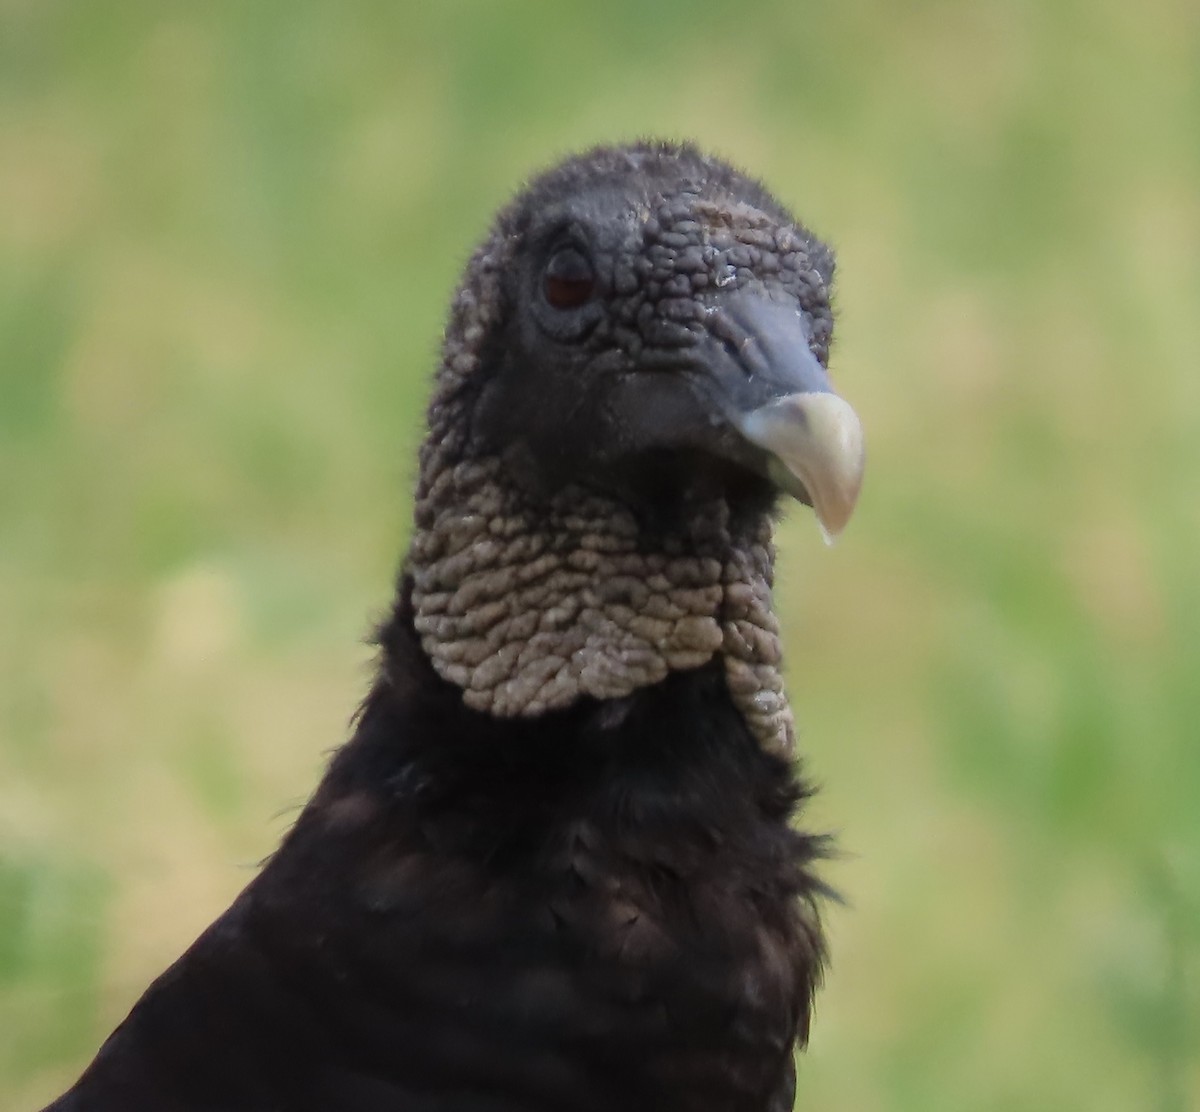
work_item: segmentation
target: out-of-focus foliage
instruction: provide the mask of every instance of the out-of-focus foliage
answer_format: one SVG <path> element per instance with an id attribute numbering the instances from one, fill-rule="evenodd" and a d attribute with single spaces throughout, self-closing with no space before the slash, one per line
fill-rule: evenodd
<path id="1" fill-rule="evenodd" d="M 836 375 L 868 425 L 871 459 L 861 512 L 837 551 L 826 552 L 807 513 L 795 512 L 781 534 L 780 594 L 805 753 L 824 789 L 811 822 L 838 831 L 846 856 L 828 870 L 849 901 L 828 915 L 834 959 L 800 1077 L 800 1107 L 830 1112 L 1200 1108 L 1200 8 L 1183 0 L 888 4 L 882 1 L 605 4 L 2 0 L 0 33 L 0 1109 L 29 1110 L 71 1080 L 143 988 L 243 886 L 311 787 L 365 684 L 370 653 L 358 640 L 385 601 L 406 528 L 414 454 L 445 301 L 492 209 L 533 169 L 582 144 L 641 134 L 690 136 L 752 169 L 841 250 Z"/>

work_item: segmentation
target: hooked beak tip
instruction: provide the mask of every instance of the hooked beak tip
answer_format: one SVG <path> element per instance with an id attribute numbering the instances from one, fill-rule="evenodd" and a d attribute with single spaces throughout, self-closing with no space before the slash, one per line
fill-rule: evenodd
<path id="1" fill-rule="evenodd" d="M 740 434 L 767 454 L 768 475 L 782 490 L 811 503 L 826 542 L 831 545 L 844 529 L 853 514 L 861 488 L 865 464 L 865 445 L 861 422 L 850 404 L 832 392 L 804 392 L 785 396 L 742 415 L 738 422 Z"/>

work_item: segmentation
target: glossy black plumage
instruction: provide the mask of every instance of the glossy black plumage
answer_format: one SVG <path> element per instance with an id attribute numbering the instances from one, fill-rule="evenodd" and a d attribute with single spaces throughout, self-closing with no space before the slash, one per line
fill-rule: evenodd
<path id="1" fill-rule="evenodd" d="M 414 535 L 390 617 L 380 630 L 381 666 L 352 733 L 284 843 L 228 911 L 145 994 L 54 1112 L 503 1112 L 576 1108 L 588 1112 L 784 1112 L 792 1107 L 795 1047 L 803 1044 L 824 955 L 816 904 L 824 890 L 811 870 L 825 843 L 792 827 L 806 791 L 791 762 L 792 720 L 782 688 L 778 623 L 770 607 L 776 482 L 807 501 L 808 484 L 850 476 L 852 489 L 819 487 L 847 515 L 862 471 L 842 403 L 827 404 L 832 254 L 754 182 L 690 147 L 638 144 L 589 152 L 542 176 L 502 214 L 470 263 L 451 310 L 417 485 Z"/>
<path id="2" fill-rule="evenodd" d="M 474 1112 L 526 1109 L 790 1109 L 792 1045 L 806 1018 L 812 985 L 793 973 L 795 900 L 816 894 L 808 866 L 822 846 L 787 825 L 801 792 L 786 762 L 762 752 L 730 704 L 718 669 L 705 667 L 634 695 L 618 708 L 591 701 L 531 722 L 498 720 L 463 708 L 458 691 L 432 673 L 414 638 L 403 603 L 384 632 L 387 668 L 362 708 L 356 731 L 279 851 L 239 899 L 147 993 L 72 1092 L 51 1106 L 55 1112 L 305 1110 L 451 1109 Z"/>

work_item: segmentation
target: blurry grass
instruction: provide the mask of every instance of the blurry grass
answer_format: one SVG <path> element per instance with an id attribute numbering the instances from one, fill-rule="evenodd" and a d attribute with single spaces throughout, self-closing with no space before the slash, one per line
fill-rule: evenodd
<path id="1" fill-rule="evenodd" d="M 861 512 L 840 549 L 827 555 L 802 513 L 785 527 L 779 592 L 789 635 L 791 680 L 811 770 L 825 785 L 812 822 L 838 831 L 848 856 L 831 871 L 851 906 L 830 912 L 834 962 L 800 1080 L 801 1106 L 829 1110 L 1188 1109 L 1200 1106 L 1200 374 L 1200 15 L 1178 0 L 981 4 L 609 4 L 210 4 L 0 1 L 0 1038 L 0 1110 L 32 1109 L 72 1078 L 146 984 L 243 885 L 311 787 L 364 686 L 370 654 L 357 643 L 386 599 L 407 524 L 412 459 L 444 305 L 463 261 L 496 205 L 532 169 L 591 141 L 647 133 L 691 136 L 749 166 L 840 248 L 838 377 L 868 423 L 872 461 Z"/>

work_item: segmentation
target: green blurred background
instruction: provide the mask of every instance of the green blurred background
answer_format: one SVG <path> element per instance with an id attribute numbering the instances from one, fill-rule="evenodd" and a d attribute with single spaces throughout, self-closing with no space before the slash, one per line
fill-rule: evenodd
<path id="1" fill-rule="evenodd" d="M 690 137 L 748 167 L 840 250 L 836 376 L 868 426 L 871 465 L 859 515 L 838 549 L 827 552 L 806 512 L 783 527 L 779 594 L 804 753 L 823 789 L 810 822 L 838 832 L 845 855 L 828 870 L 849 901 L 828 915 L 834 960 L 801 1074 L 799 1107 L 832 1111 L 1200 1109 L 1200 11 L 1193 0 L 1013 2 L 469 3 L 0 0 L 0 1110 L 31 1111 L 72 1079 L 143 988 L 244 885 L 316 781 L 370 675 L 364 634 L 384 605 L 407 530 L 414 452 L 447 296 L 492 211 L 533 170 L 587 143 L 642 134 Z"/>

